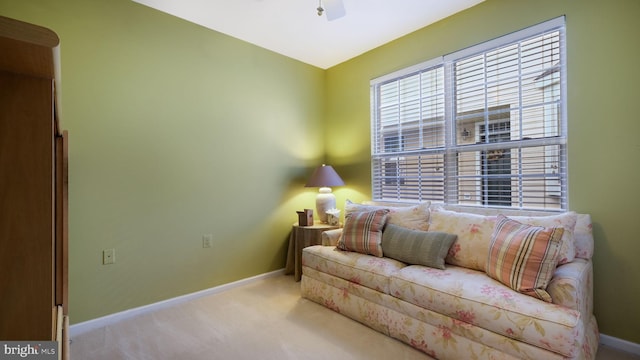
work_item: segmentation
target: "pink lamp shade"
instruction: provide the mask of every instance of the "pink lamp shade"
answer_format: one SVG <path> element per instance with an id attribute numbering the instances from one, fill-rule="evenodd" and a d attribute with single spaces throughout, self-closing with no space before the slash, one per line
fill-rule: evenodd
<path id="1" fill-rule="evenodd" d="M 325 187 L 340 186 L 344 186 L 344 182 L 332 167 L 324 164 L 315 169 L 312 175 L 309 179 L 305 186 L 306 187 Z"/>
<path id="2" fill-rule="evenodd" d="M 316 198 L 316 211 L 321 222 L 326 223 L 327 221 L 327 217 L 326 210 L 336 209 L 336 201 L 335 196 L 331 191 L 331 186 L 343 186 L 344 182 L 332 167 L 324 164 L 315 169 L 312 175 L 304 187 L 319 187 L 319 192 Z"/>

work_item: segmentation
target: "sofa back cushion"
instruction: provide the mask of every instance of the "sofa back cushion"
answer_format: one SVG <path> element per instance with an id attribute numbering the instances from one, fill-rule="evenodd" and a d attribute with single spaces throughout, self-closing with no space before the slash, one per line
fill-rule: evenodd
<path id="1" fill-rule="evenodd" d="M 547 302 L 552 302 L 552 298 L 546 290 L 547 286 L 555 271 L 562 241 L 564 227 L 546 227 L 524 224 L 502 215 L 498 215 L 491 241 L 485 271 L 490 277 L 519 292 L 538 298 Z"/>
<path id="2" fill-rule="evenodd" d="M 447 263 L 477 270 L 484 271 L 492 233 L 494 228 L 495 220 L 495 216 L 489 216 L 451 211 L 436 207 L 431 210 L 431 218 L 430 231 L 437 231 L 452 234 L 456 234 L 457 238 L 451 247 L 445 260 Z"/>
<path id="3" fill-rule="evenodd" d="M 577 220 L 577 214 L 574 212 L 566 212 L 564 213 L 546 216 L 508 216 L 512 219 L 528 225 L 547 227 L 561 227 L 564 229 L 559 253 L 558 264 L 565 264 L 573 261 L 575 257 L 575 238 L 574 233 Z"/>
<path id="4" fill-rule="evenodd" d="M 354 203 L 346 199 L 345 206 L 345 217 L 352 212 L 372 211 L 374 210 L 385 209 L 389 210 L 388 223 L 411 229 L 426 231 L 429 229 L 430 202 L 428 201 L 415 204 L 377 203 L 370 202 L 361 204 Z"/>
<path id="5" fill-rule="evenodd" d="M 400 261 L 407 264 L 420 265 L 441 269 L 445 269 L 445 258 L 450 248 L 457 236 L 455 235 L 441 232 L 413 230 L 388 223 L 383 231 L 382 240 L 382 248 L 384 256 Z"/>
<path id="6" fill-rule="evenodd" d="M 573 212 L 563 213 L 549 211 L 510 209 L 504 209 L 458 205 L 438 204 L 429 205 L 429 201 L 418 204 L 397 203 L 374 201 L 365 201 L 360 205 L 347 200 L 345 207 L 345 214 L 351 211 L 361 211 L 382 208 L 388 208 L 392 213 L 388 222 L 398 225 L 419 230 L 431 230 L 442 231 L 441 229 L 429 228 L 430 224 L 425 224 L 424 218 L 428 222 L 434 210 L 439 209 L 465 214 L 472 214 L 492 217 L 488 220 L 495 221 L 495 216 L 501 214 L 512 217 L 548 218 L 541 221 L 547 220 L 552 222 L 556 220 L 570 224 L 572 220 L 565 221 L 572 216 Z M 574 257 L 589 260 L 593 257 L 594 244 L 591 219 L 590 215 L 577 213 L 574 230 L 563 234 L 563 243 L 560 258 L 560 264 L 571 262 Z M 464 250 L 468 246 L 461 246 L 460 253 L 447 258 L 447 263 L 458 264 L 465 263 L 468 255 Z M 456 251 L 462 239 L 458 238 L 457 243 L 453 245 L 451 251 Z M 535 225 L 546 226 L 557 226 L 553 224 L 546 223 Z M 488 245 L 490 233 L 486 239 Z M 439 224 L 445 228 L 450 226 Z M 570 229 L 570 225 L 562 227 Z M 574 239 L 571 241 L 564 241 L 567 239 Z M 459 234 L 455 231 L 449 233 Z M 411 223 L 416 225 L 407 225 Z"/>
<path id="7" fill-rule="evenodd" d="M 489 216 L 495 216 L 502 214 L 509 217 L 516 218 L 521 216 L 528 217 L 561 217 L 565 214 L 573 213 L 574 212 L 561 213 L 548 211 L 544 211 L 511 209 L 503 209 L 484 207 L 479 207 L 456 205 L 434 204 L 431 209 L 440 208 L 451 211 Z M 594 244 L 591 218 L 589 214 L 575 213 L 576 219 L 575 227 L 573 233 L 573 241 L 575 257 L 589 260 L 593 257 Z M 561 263 L 570 262 L 571 256 L 571 248 L 564 248 L 562 257 L 566 257 L 567 261 L 561 261 Z M 543 225 L 546 226 L 556 226 L 554 225 Z M 565 237 L 571 234 L 565 234 Z"/>
<path id="8" fill-rule="evenodd" d="M 589 214 L 577 214 L 577 220 L 574 234 L 575 238 L 575 248 L 576 258 L 580 258 L 588 260 L 592 258 L 594 250 L 594 242 L 592 230 L 592 225 L 591 218 Z"/>

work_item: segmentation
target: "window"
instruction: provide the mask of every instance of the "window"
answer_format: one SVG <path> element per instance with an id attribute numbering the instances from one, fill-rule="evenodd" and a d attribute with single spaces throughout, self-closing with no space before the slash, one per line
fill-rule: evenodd
<path id="1" fill-rule="evenodd" d="M 567 189 L 565 77 L 564 18 L 558 18 L 500 38 L 372 80 L 371 85 L 372 187 L 374 200 L 415 202 L 424 200 L 461 205 L 563 210 L 567 208 Z"/>

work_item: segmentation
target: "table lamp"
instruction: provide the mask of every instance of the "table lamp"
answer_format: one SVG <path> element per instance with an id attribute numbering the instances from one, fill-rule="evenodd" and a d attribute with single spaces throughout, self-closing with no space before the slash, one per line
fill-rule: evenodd
<path id="1" fill-rule="evenodd" d="M 325 211 L 336 208 L 336 199 L 330 187 L 335 186 L 343 186 L 344 182 L 332 167 L 324 164 L 315 169 L 312 175 L 304 187 L 319 187 L 319 192 L 316 198 L 316 210 L 321 222 L 326 223 L 327 221 L 327 215 Z"/>

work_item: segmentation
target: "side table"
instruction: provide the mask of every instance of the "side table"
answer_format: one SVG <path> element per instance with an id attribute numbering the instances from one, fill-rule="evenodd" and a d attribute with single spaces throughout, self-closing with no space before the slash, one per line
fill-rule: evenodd
<path id="1" fill-rule="evenodd" d="M 339 226 L 331 225 L 322 223 L 318 223 L 311 226 L 300 226 L 296 222 L 292 227 L 289 242 L 287 258 L 285 270 L 285 274 L 289 274 L 294 273 L 295 281 L 300 281 L 302 273 L 302 266 L 301 262 L 302 250 L 304 247 L 322 244 L 322 233 L 325 231 L 339 228 Z"/>

